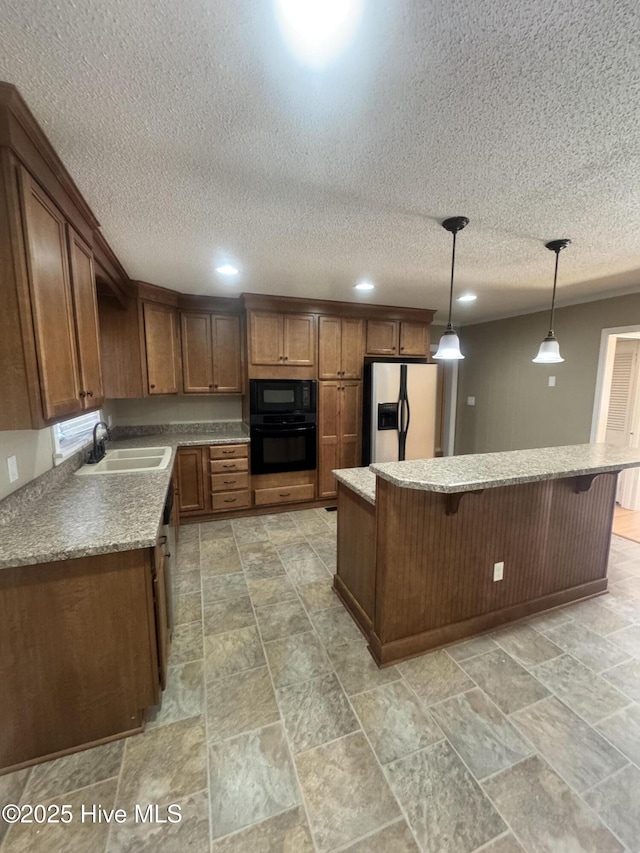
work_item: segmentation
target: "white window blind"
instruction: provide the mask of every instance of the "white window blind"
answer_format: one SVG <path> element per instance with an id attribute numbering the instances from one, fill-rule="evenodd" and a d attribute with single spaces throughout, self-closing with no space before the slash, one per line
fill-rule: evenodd
<path id="1" fill-rule="evenodd" d="M 627 421 L 632 390 L 632 384 L 636 354 L 633 347 L 635 342 L 623 342 L 632 346 L 621 346 L 619 341 L 615 354 L 607 424 L 607 430 L 624 432 L 627 428 Z"/>
<path id="2" fill-rule="evenodd" d="M 96 423 L 102 419 L 102 413 L 98 411 L 85 414 L 58 424 L 52 427 L 55 451 L 54 458 L 57 463 L 78 450 L 92 438 L 93 429 Z"/>

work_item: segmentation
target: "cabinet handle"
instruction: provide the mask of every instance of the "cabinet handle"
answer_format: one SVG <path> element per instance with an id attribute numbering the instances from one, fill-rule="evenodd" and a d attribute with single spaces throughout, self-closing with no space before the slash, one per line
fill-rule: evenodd
<path id="1" fill-rule="evenodd" d="M 222 502 L 228 503 L 232 503 L 237 501 L 237 498 L 232 498 L 234 499 L 224 499 L 224 501 Z"/>
<path id="2" fill-rule="evenodd" d="M 279 496 L 282 497 L 287 497 L 291 495 L 291 493 L 280 493 Z"/>
<path id="3" fill-rule="evenodd" d="M 224 484 L 227 485 L 235 484 L 238 481 L 234 480 L 229 480 L 231 481 L 223 481 Z"/>
<path id="4" fill-rule="evenodd" d="M 93 397 L 94 393 L 92 390 L 90 390 L 86 392 L 88 397 Z"/>
<path id="5" fill-rule="evenodd" d="M 158 545 L 162 545 L 166 544 L 167 540 L 167 536 L 165 535 L 163 535 L 158 538 Z"/>
<path id="6" fill-rule="evenodd" d="M 84 391 L 80 391 L 79 393 L 79 397 L 82 398 L 84 398 L 86 396 L 86 392 Z"/>
<path id="7" fill-rule="evenodd" d="M 223 450 L 223 454 L 232 454 L 236 451 L 232 450 Z"/>
<path id="8" fill-rule="evenodd" d="M 226 464 L 222 466 L 227 469 L 231 468 L 231 469 L 236 467 L 234 462 L 231 464 Z"/>

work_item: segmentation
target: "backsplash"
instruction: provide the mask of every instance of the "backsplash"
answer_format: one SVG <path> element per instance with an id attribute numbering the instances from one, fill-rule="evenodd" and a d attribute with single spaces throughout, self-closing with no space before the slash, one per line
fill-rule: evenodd
<path id="1" fill-rule="evenodd" d="M 229 421 L 220 421 L 196 423 L 141 424 L 133 425 L 118 425 L 111 429 L 111 433 L 114 440 L 140 437 L 150 435 L 161 435 L 166 433 L 191 435 L 201 433 L 225 433 L 239 428 L 248 433 L 247 426 L 237 419 Z"/>
<path id="2" fill-rule="evenodd" d="M 112 417 L 113 423 L 121 426 L 160 425 L 183 423 L 203 424 L 204 423 L 238 421 L 242 420 L 242 397 L 238 395 L 222 396 L 218 397 L 211 395 L 178 395 L 170 396 L 109 400 L 103 408 L 105 415 Z"/>

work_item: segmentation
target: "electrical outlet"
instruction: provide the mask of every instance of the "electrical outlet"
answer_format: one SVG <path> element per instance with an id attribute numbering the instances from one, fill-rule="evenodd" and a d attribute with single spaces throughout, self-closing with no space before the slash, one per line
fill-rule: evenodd
<path id="1" fill-rule="evenodd" d="M 470 406 L 475 406 L 476 402 L 476 400 L 475 396 L 468 396 L 467 399 L 467 405 Z"/>
<path id="2" fill-rule="evenodd" d="M 548 386 L 551 387 L 555 387 L 556 385 L 556 377 L 554 376 L 549 376 L 548 381 Z"/>
<path id="3" fill-rule="evenodd" d="M 9 477 L 10 482 L 14 482 L 19 479 L 19 475 L 17 463 L 17 459 L 15 455 L 7 458 L 7 462 Z"/>
<path id="4" fill-rule="evenodd" d="M 494 563 L 493 571 L 493 580 L 494 582 L 503 580 L 504 570 L 504 561 Z"/>

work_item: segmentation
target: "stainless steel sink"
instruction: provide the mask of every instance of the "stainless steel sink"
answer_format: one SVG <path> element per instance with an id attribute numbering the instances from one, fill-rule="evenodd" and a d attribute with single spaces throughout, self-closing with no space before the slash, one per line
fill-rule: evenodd
<path id="1" fill-rule="evenodd" d="M 105 457 L 98 464 L 85 464 L 75 473 L 79 475 L 133 473 L 151 473 L 166 469 L 171 457 L 171 447 L 155 447 L 153 448 L 143 448 L 119 449 L 108 451 Z"/>

